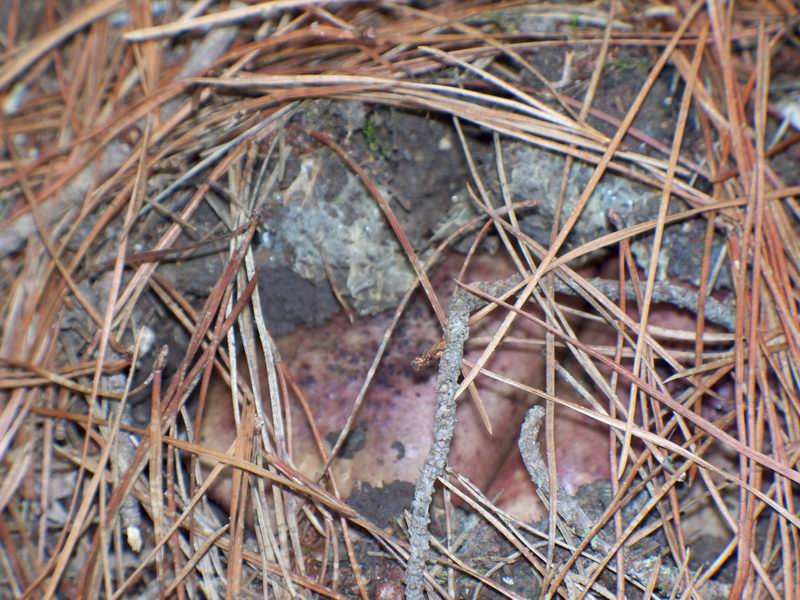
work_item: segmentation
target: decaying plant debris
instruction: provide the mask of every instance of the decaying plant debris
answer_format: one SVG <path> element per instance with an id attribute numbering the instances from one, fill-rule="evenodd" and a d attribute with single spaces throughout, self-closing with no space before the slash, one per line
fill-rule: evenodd
<path id="1" fill-rule="evenodd" d="M 800 593 L 800 520 L 798 516 L 800 208 L 800 43 L 797 6 L 787 0 L 753 3 L 588 3 L 468 2 L 5 0 L 1 5 L 0 328 L 0 597 L 528 598 L 532 597 L 797 598 Z"/>

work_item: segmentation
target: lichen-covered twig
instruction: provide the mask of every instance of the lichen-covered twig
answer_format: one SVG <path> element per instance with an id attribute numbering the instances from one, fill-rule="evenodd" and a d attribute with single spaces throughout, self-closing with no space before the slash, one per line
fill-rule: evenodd
<path id="1" fill-rule="evenodd" d="M 687 310 L 697 314 L 698 306 L 698 292 L 690 287 L 672 284 L 668 282 L 656 282 L 653 291 L 652 301 L 656 303 L 665 303 L 670 304 L 678 308 Z M 704 312 L 705 319 L 723 327 L 729 331 L 734 331 L 735 325 L 735 308 L 712 297 L 707 297 L 705 301 Z M 619 297 L 619 283 L 613 280 L 598 278 L 592 278 L 587 281 L 611 301 L 617 301 Z M 561 280 L 556 279 L 555 291 L 575 295 L 576 292 Z M 627 281 L 625 287 L 625 296 L 629 299 L 636 299 L 636 294 L 633 282 Z M 641 282 L 641 289 L 643 295 L 645 288 L 645 283 Z"/>
<path id="2" fill-rule="evenodd" d="M 534 484 L 548 496 L 550 491 L 548 467 L 542 457 L 539 447 L 539 432 L 546 410 L 541 406 L 534 406 L 528 412 L 521 428 L 518 444 L 522 458 L 531 479 Z M 594 524 L 577 502 L 566 490 L 559 488 L 557 498 L 557 511 L 559 515 L 565 522 L 577 535 L 582 537 L 584 532 L 591 530 Z M 596 536 L 590 543 L 593 549 L 604 554 L 608 553 L 609 545 Z"/>
<path id="3" fill-rule="evenodd" d="M 549 494 L 550 486 L 548 469 L 539 449 L 539 433 L 546 410 L 540 406 L 534 406 L 528 412 L 521 428 L 518 444 L 524 463 L 533 483 L 546 494 Z M 653 556 L 636 557 L 631 555 L 625 575 L 643 585 L 648 584 L 654 569 L 658 569 L 658 589 L 673 589 L 682 576 L 682 571 L 675 567 L 659 565 Z M 595 528 L 595 523 L 588 517 L 575 498 L 559 487 L 557 499 L 557 513 L 576 536 L 583 537 Z M 717 599 L 728 597 L 729 585 L 708 580 L 703 587 L 704 597 Z M 597 534 L 590 540 L 590 546 L 598 553 L 607 557 L 615 549 Z"/>
<path id="4" fill-rule="evenodd" d="M 425 564 L 429 548 L 429 511 L 436 479 L 444 472 L 456 423 L 456 412 L 455 393 L 458 388 L 458 380 L 461 370 L 464 346 L 469 335 L 469 318 L 471 313 L 485 305 L 486 301 L 462 289 L 456 289 L 449 301 L 443 335 L 444 345 L 439 362 L 439 369 L 436 387 L 436 407 L 434 419 L 434 440 L 416 483 L 409 534 L 410 542 L 410 552 L 405 580 L 406 586 L 406 598 L 410 600 L 423 600 Z M 506 280 L 476 286 L 491 296 L 499 296 L 512 287 L 519 278 L 513 277 Z"/>

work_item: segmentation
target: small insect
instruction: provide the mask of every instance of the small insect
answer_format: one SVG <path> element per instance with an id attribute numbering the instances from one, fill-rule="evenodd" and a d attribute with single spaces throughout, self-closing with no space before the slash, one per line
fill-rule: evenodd
<path id="1" fill-rule="evenodd" d="M 445 345 L 444 339 L 439 341 L 439 342 L 425 350 L 421 355 L 412 360 L 412 367 L 416 372 L 420 372 L 426 369 L 438 361 L 440 358 Z"/>

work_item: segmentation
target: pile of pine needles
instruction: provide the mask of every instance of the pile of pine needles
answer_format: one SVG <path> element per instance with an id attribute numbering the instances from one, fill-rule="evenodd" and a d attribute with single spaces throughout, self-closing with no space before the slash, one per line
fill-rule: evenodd
<path id="1" fill-rule="evenodd" d="M 575 531 L 552 493 L 550 535 L 544 551 L 488 501 L 450 483 L 540 576 L 544 595 L 710 597 L 713 588 L 733 597 L 800 597 L 800 520 L 796 506 L 800 428 L 800 322 L 797 305 L 800 282 L 800 187 L 786 187 L 769 162 L 797 142 L 797 133 L 768 136 L 768 115 L 783 114 L 770 89 L 771 58 L 781 44 L 797 44 L 797 9 L 787 0 L 757 3 L 683 2 L 638 7 L 634 16 L 618 3 L 527 6 L 556 27 L 535 33 L 502 26 L 501 16 L 524 2 L 444 2 L 420 9 L 411 3 L 305 0 L 235 3 L 98 0 L 6 0 L 0 73 L 2 152 L 0 156 L 0 474 L 0 595 L 19 597 L 219 596 L 344 597 L 351 591 L 370 597 L 353 534 L 372 536 L 405 570 L 409 541 L 389 534 L 348 507 L 331 480 L 315 482 L 296 472 L 286 451 L 281 410 L 288 388 L 259 309 L 250 244 L 257 223 L 256 154 L 280 142 L 285 125 L 310 98 L 355 101 L 440 114 L 479 126 L 500 139 L 516 139 L 590 163 L 595 170 L 572 212 L 563 215 L 548 247 L 537 247 L 518 232 L 511 203 L 504 214 L 474 199 L 505 239 L 505 250 L 526 269 L 518 294 L 499 306 L 509 323 L 537 289 L 551 299 L 553 274 L 575 281 L 570 262 L 605 247 L 630 264 L 630 243 L 637 236 L 653 232 L 652 262 L 639 283 L 639 321 L 626 317 L 624 301 L 588 286 L 597 314 L 618 332 L 617 356 L 634 356 L 633 368 L 614 371 L 613 381 L 631 397 L 628 406 L 582 409 L 609 428 L 616 460 L 612 503 L 590 531 Z M 662 240 L 670 198 L 679 198 L 708 232 L 698 297 L 694 352 L 679 360 L 667 353 L 647 328 Z M 231 375 L 234 330 L 251 350 L 259 343 L 267 361 L 270 424 L 258 427 L 261 414 L 243 413 L 239 438 L 227 454 L 200 446 L 185 402 L 216 368 Z M 176 256 L 175 242 L 211 189 L 227 190 L 229 263 L 200 311 L 157 273 L 159 261 Z M 563 244 L 605 172 L 612 169 L 662 189 L 662 207 L 656 221 L 626 228 L 567 253 Z M 649 47 L 654 58 L 641 91 L 609 137 L 588 124 L 592 99 L 610 52 L 622 46 Z M 629 150 L 626 135 L 658 75 L 669 62 L 679 74 L 685 92 L 672 145 L 647 156 Z M 136 359 L 147 343 L 136 323 L 134 307 L 146 291 L 155 293 L 192 336 L 175 375 L 162 378 L 163 355 L 150 365 Z M 723 232 L 736 309 L 725 353 L 704 353 L 704 312 L 713 232 Z M 690 543 L 683 537 L 678 486 L 692 485 L 727 527 L 728 544 L 699 569 L 689 569 Z M 593 80 L 580 103 L 566 97 L 525 58 L 540 48 L 597 48 Z M 460 560 L 454 539 L 432 543 L 439 566 L 428 565 L 427 587 L 432 596 L 455 597 L 455 574 L 472 577 L 501 595 L 516 597 L 499 577 Z M 569 346 L 588 373 L 603 361 L 553 317 L 547 343 L 549 382 L 560 376 L 553 358 L 555 342 Z M 660 528 L 667 541 L 668 569 L 655 559 L 643 576 L 622 550 Z M 231 521 L 223 525 L 209 512 L 204 494 L 226 464 L 234 467 Z M 259 516 L 255 525 L 259 552 L 247 550 L 240 504 L 249 494 L 275 499 L 276 512 Z M 733 380 L 733 409 L 714 424 L 700 416 L 701 399 L 726 377 Z M 137 370 L 152 401 L 150 426 L 138 430 L 123 419 Z M 151 210 L 172 220 L 150 247 L 139 248 L 134 233 Z M 653 362 L 664 359 L 691 390 L 675 399 Z M 690 116 L 701 132 L 705 156 L 684 156 L 682 142 Z M 738 471 L 726 472 L 703 457 L 719 445 L 738 454 Z M 307 553 L 300 538 L 300 522 L 311 522 L 325 542 L 320 556 Z M 622 521 L 624 501 L 644 488 L 650 496 L 637 517 Z M 460 384 L 464 390 L 504 336 L 504 326 Z M 83 283 L 92 268 L 109 271 L 102 295 Z M 615 532 L 611 543 L 598 544 L 595 534 L 610 522 Z M 206 478 L 198 471 L 197 458 L 220 461 Z M 736 565 L 731 578 L 711 589 L 725 563 Z M 404 246 L 425 288 L 426 275 L 411 249 Z M 570 559 L 554 563 L 555 544 L 566 546 Z M 522 73 L 540 82 L 536 89 L 519 85 Z M 574 531 L 570 542 L 558 534 L 561 524 Z M 341 565 L 347 563 L 352 583 L 346 590 Z M 555 402 L 552 388 L 532 392 Z M 660 30 L 629 25 L 658 22 Z M 192 190 L 177 204 L 176 190 Z M 698 176 L 712 185 L 699 190 Z"/>

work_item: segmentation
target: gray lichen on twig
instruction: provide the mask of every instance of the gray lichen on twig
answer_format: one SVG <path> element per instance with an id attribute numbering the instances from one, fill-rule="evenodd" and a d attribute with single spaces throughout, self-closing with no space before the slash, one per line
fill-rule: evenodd
<path id="1" fill-rule="evenodd" d="M 698 315 L 698 291 L 689 287 L 668 282 L 656 282 L 653 289 L 652 302 L 669 304 L 677 308 L 687 310 Z M 731 332 L 735 330 L 735 307 L 729 303 L 720 301 L 709 296 L 705 298 L 703 314 L 706 320 L 722 327 Z M 596 277 L 587 279 L 588 283 L 609 300 L 615 302 L 619 300 L 620 294 L 619 281 Z M 576 296 L 581 295 L 576 286 L 556 277 L 554 288 L 555 293 Z M 633 282 L 626 281 L 624 291 L 626 299 L 635 300 L 637 296 Z M 646 283 L 642 282 L 639 289 L 644 296 Z"/>
<path id="2" fill-rule="evenodd" d="M 678 285 L 665 282 L 656 282 L 653 291 L 652 302 L 670 304 L 678 308 L 687 310 L 697 314 L 698 310 L 698 292 L 686 286 Z M 706 297 L 704 305 L 704 316 L 706 320 L 721 326 L 732 332 L 735 328 L 735 308 L 712 297 Z M 612 301 L 617 301 L 619 297 L 619 285 L 617 281 L 598 278 L 592 278 L 587 281 Z M 627 281 L 625 285 L 625 295 L 627 299 L 636 299 L 636 294 L 633 282 Z M 564 283 L 556 279 L 556 292 L 576 294 Z M 645 283 L 641 282 L 641 294 L 645 293 Z"/>
<path id="3" fill-rule="evenodd" d="M 434 419 L 434 440 L 416 483 L 411 520 L 409 528 L 410 550 L 405 580 L 406 586 L 406 598 L 410 600 L 422 600 L 424 591 L 425 563 L 429 548 L 429 511 L 436 479 L 444 472 L 456 423 L 456 409 L 455 394 L 458 388 L 458 380 L 461 370 L 464 347 L 469 335 L 469 318 L 471 313 L 483 307 L 487 302 L 463 289 L 456 289 L 449 301 L 443 335 L 445 344 L 441 354 L 436 389 L 436 407 Z M 490 296 L 499 296 L 512 287 L 520 279 L 516 276 L 505 280 L 476 286 Z"/>
<path id="4" fill-rule="evenodd" d="M 541 406 L 534 406 L 528 412 L 521 428 L 518 444 L 523 461 L 533 483 L 548 496 L 550 493 L 549 474 L 547 465 L 543 459 L 539 447 L 539 432 L 546 410 Z M 591 530 L 594 524 L 575 500 L 566 490 L 559 488 L 557 498 L 557 510 L 559 515 L 574 532 L 580 536 L 585 532 Z M 592 547 L 599 552 L 608 553 L 609 546 L 596 536 L 591 542 Z"/>
<path id="5" fill-rule="evenodd" d="M 534 406 L 528 411 L 520 432 L 518 444 L 523 461 L 532 481 L 544 494 L 549 495 L 550 491 L 549 472 L 539 447 L 539 433 L 546 410 L 541 406 Z M 637 582 L 644 587 L 650 581 L 654 568 L 659 568 L 657 583 L 658 589 L 675 589 L 676 583 L 681 580 L 682 571 L 674 566 L 661 565 L 651 556 L 636 556 L 630 549 L 627 563 L 626 576 Z M 583 537 L 594 529 L 595 525 L 578 503 L 578 501 L 559 485 L 557 500 L 557 512 L 567 526 L 579 537 Z M 730 586 L 721 582 L 707 581 L 702 588 L 705 598 L 727 598 Z M 615 549 L 598 534 L 590 540 L 590 546 L 599 554 L 606 556 Z"/>

